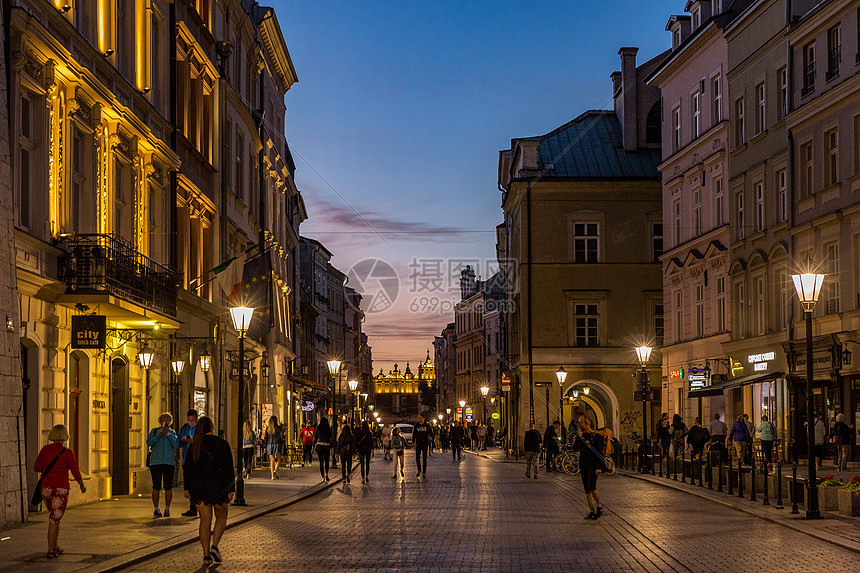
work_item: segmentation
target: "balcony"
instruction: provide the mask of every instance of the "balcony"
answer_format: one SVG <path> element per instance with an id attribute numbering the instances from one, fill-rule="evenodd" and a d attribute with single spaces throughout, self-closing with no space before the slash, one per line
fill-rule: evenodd
<path id="1" fill-rule="evenodd" d="M 112 234 L 73 234 L 63 238 L 57 245 L 68 254 L 59 260 L 59 278 L 67 287 L 67 294 L 109 294 L 171 317 L 176 317 L 176 306 L 178 273 L 145 256 L 121 238 Z"/>

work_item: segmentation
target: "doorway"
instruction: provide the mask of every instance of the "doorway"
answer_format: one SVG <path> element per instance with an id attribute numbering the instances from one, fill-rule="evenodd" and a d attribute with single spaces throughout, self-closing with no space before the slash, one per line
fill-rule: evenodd
<path id="1" fill-rule="evenodd" d="M 23 395 L 24 439 L 26 477 L 27 491 L 31 491 L 38 478 L 38 474 L 33 468 L 42 443 L 39 427 L 40 414 L 39 384 L 37 364 L 38 364 L 38 347 L 30 341 L 22 339 L 20 346 L 21 379 Z M 36 507 L 29 505 L 30 511 L 34 511 Z"/>
<path id="2" fill-rule="evenodd" d="M 129 432 L 130 428 L 129 409 L 129 380 L 128 365 L 124 359 L 116 358 L 111 361 L 111 421 L 110 458 L 111 462 L 110 473 L 112 480 L 112 495 L 127 495 L 129 491 Z"/>

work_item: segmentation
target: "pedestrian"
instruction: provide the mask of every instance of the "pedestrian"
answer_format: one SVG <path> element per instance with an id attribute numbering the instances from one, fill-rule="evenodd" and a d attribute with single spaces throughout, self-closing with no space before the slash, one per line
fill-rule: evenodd
<path id="1" fill-rule="evenodd" d="M 826 439 L 827 436 L 826 427 L 820 413 L 816 413 L 814 425 L 814 443 L 815 447 L 814 450 L 818 469 L 821 470 L 823 465 L 824 452 Z"/>
<path id="2" fill-rule="evenodd" d="M 604 450 L 604 440 L 602 435 L 593 431 L 590 416 L 581 415 L 578 423 L 579 435 L 574 448 L 579 451 L 579 466 L 585 492 L 590 511 L 584 518 L 595 520 L 602 516 L 603 510 L 597 486 L 597 478 L 605 466 L 605 460 L 602 454 Z"/>
<path id="3" fill-rule="evenodd" d="M 752 464 L 753 440 L 755 432 L 755 426 L 750 422 L 748 414 L 743 414 L 744 423 L 747 427 L 748 435 L 747 448 L 745 454 L 745 462 L 748 466 Z"/>
<path id="4" fill-rule="evenodd" d="M 267 427 L 265 431 L 264 436 L 266 447 L 266 452 L 269 458 L 271 480 L 279 479 L 278 471 L 280 462 L 280 447 L 282 439 L 281 429 L 278 423 L 278 418 L 275 416 L 270 416 Z"/>
<path id="5" fill-rule="evenodd" d="M 422 477 L 426 478 L 427 460 L 429 445 L 430 431 L 429 426 L 425 421 L 424 414 L 418 414 L 418 423 L 414 425 L 413 434 L 413 439 L 415 446 L 415 453 L 417 469 L 416 477 Z M 423 466 L 422 463 L 422 456 L 423 458 Z"/>
<path id="6" fill-rule="evenodd" d="M 369 475 L 370 463 L 373 447 L 374 438 L 367 421 L 363 421 L 362 425 L 356 440 L 356 446 L 358 453 L 361 474 L 363 482 L 369 482 Z"/>
<path id="7" fill-rule="evenodd" d="M 195 506 L 200 516 L 199 537 L 204 552 L 203 563 L 205 567 L 213 562 L 219 563 L 223 560 L 218 546 L 226 527 L 229 504 L 235 493 L 235 477 L 233 460 L 229 444 L 223 439 L 215 435 L 213 421 L 207 416 L 203 416 L 199 420 L 184 467 L 185 483 L 185 495 Z M 213 513 L 215 519 L 213 527 L 212 523 Z"/>
<path id="8" fill-rule="evenodd" d="M 673 456 L 678 459 L 685 447 L 685 438 L 687 434 L 687 427 L 680 415 L 676 413 L 673 416 L 673 420 L 669 430 L 671 435 L 672 441 Z"/>
<path id="9" fill-rule="evenodd" d="M 477 434 L 477 425 L 475 422 L 471 422 L 469 428 L 469 435 L 470 441 L 469 446 L 471 451 L 476 451 L 478 439 Z"/>
<path id="10" fill-rule="evenodd" d="M 299 436 L 303 446 L 303 468 L 306 463 L 309 467 L 312 466 L 313 450 L 314 430 L 311 423 L 308 421 L 302 429 Z"/>
<path id="11" fill-rule="evenodd" d="M 443 452 L 447 452 L 449 448 L 450 440 L 450 433 L 449 426 L 450 425 L 446 424 L 441 427 L 440 432 L 440 447 Z"/>
<path id="12" fill-rule="evenodd" d="M 777 433 L 774 424 L 770 422 L 768 416 L 764 415 L 761 418 L 761 423 L 757 429 L 755 430 L 760 436 L 764 460 L 768 466 L 771 465 L 773 444 L 777 438 Z"/>
<path id="13" fill-rule="evenodd" d="M 724 446 L 728 428 L 727 428 L 726 424 L 721 421 L 719 413 L 714 413 L 713 421 L 710 423 L 709 430 L 711 437 L 711 442 L 717 442 Z"/>
<path id="14" fill-rule="evenodd" d="M 331 428 L 326 417 L 321 417 L 314 434 L 314 441 L 313 448 L 317 455 L 320 467 L 320 471 L 323 481 L 328 481 L 329 461 L 329 456 L 332 441 Z"/>
<path id="15" fill-rule="evenodd" d="M 428 442 L 428 456 L 432 457 L 433 450 L 435 442 L 435 431 L 433 426 L 429 423 L 427 424 Z"/>
<path id="16" fill-rule="evenodd" d="M 192 441 L 196 426 L 198 422 L 198 412 L 194 409 L 189 409 L 186 414 L 186 423 L 180 429 L 178 434 L 181 447 L 182 460 L 183 466 L 187 457 L 188 448 Z M 198 515 L 196 507 L 193 502 L 189 501 L 190 506 L 189 509 L 180 515 L 190 517 L 195 517 Z"/>
<path id="17" fill-rule="evenodd" d="M 65 447 L 65 442 L 69 441 L 69 432 L 65 425 L 59 424 L 54 426 L 49 433 L 48 439 L 51 443 L 41 448 L 34 463 L 34 470 L 41 473 L 37 486 L 47 511 L 49 521 L 48 525 L 47 540 L 48 547 L 46 556 L 50 559 L 59 557 L 64 551 L 57 545 L 60 522 L 66 510 L 70 491 L 69 470 L 79 485 L 81 493 L 86 493 L 86 488 L 74 454 L 71 450 Z"/>
<path id="18" fill-rule="evenodd" d="M 256 440 L 256 435 L 252 428 L 250 421 L 246 420 L 243 425 L 243 449 L 242 453 L 243 457 L 243 475 L 246 479 L 250 479 L 254 463 Z"/>
<path id="19" fill-rule="evenodd" d="M 351 428 L 348 424 L 343 424 L 337 442 L 337 450 L 340 456 L 342 477 L 346 484 L 350 484 L 350 479 L 355 448 L 355 443 Z"/>
<path id="20" fill-rule="evenodd" d="M 668 458 L 671 439 L 671 433 L 669 429 L 670 425 L 669 416 L 665 411 L 661 416 L 661 419 L 657 422 L 656 432 L 660 445 L 663 451 L 663 455 Z"/>
<path id="21" fill-rule="evenodd" d="M 397 469 L 399 463 L 400 472 L 400 476 L 404 478 L 404 470 L 405 452 L 406 440 L 401 435 L 400 429 L 394 426 L 391 437 L 391 447 L 396 457 L 396 462 L 394 468 L 394 473 L 393 478 L 397 478 Z"/>
<path id="22" fill-rule="evenodd" d="M 557 438 L 558 436 L 557 430 L 560 423 L 557 419 L 547 428 L 544 434 L 543 440 L 546 451 L 546 472 L 553 472 L 552 465 L 553 460 L 557 454 L 558 456 L 559 450 Z"/>
<path id="23" fill-rule="evenodd" d="M 479 424 L 476 430 L 477 435 L 478 439 L 478 450 L 486 450 L 486 440 L 487 430 L 486 426 L 482 420 Z"/>
<path id="24" fill-rule="evenodd" d="M 458 461 L 462 460 L 462 453 L 463 443 L 465 440 L 465 430 L 462 425 L 462 421 L 456 421 L 450 432 L 450 436 L 452 456 L 452 461 Z"/>
<path id="25" fill-rule="evenodd" d="M 383 460 L 389 461 L 393 459 L 391 449 L 392 427 L 387 423 L 383 425 L 382 432 L 382 444 L 384 452 Z"/>
<path id="26" fill-rule="evenodd" d="M 146 443 L 150 449 L 148 463 L 152 480 L 152 500 L 154 507 L 154 517 L 169 517 L 172 498 L 172 490 L 175 467 L 174 452 L 179 445 L 178 437 L 170 427 L 172 420 L 172 414 L 165 412 L 158 416 L 159 426 L 152 429 L 147 436 Z M 162 515 L 159 506 L 159 499 L 162 486 L 164 491 L 165 509 Z"/>
<path id="27" fill-rule="evenodd" d="M 734 444 L 734 448 L 737 460 L 743 460 L 746 452 L 747 443 L 749 436 L 747 427 L 743 419 L 743 415 L 738 415 L 736 421 L 733 425 L 729 434 L 729 442 Z"/>
<path id="28" fill-rule="evenodd" d="M 530 479 L 532 468 L 534 469 L 534 479 L 538 479 L 538 463 L 542 440 L 540 432 L 535 429 L 535 424 L 531 423 L 524 436 L 524 448 L 526 463 L 526 477 Z"/>
<path id="29" fill-rule="evenodd" d="M 696 417 L 693 425 L 689 428 L 687 439 L 691 447 L 691 460 L 694 459 L 700 460 L 703 453 L 704 447 L 710 438 L 708 430 L 701 425 L 701 417 Z"/>
<path id="30" fill-rule="evenodd" d="M 833 430 L 835 444 L 837 448 L 837 467 L 839 471 L 845 471 L 847 467 L 848 458 L 850 454 L 851 438 L 853 426 L 848 426 L 844 421 L 844 413 L 839 413 L 836 417 L 836 421 Z"/>

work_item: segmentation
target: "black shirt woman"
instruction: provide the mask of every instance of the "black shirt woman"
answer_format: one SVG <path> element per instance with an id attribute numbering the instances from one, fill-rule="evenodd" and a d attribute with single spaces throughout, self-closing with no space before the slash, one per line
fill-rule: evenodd
<path id="1" fill-rule="evenodd" d="M 326 417 L 322 417 L 314 434 L 314 448 L 318 457 L 321 476 L 324 482 L 329 480 L 328 472 L 330 463 L 329 456 L 331 450 L 332 438 L 332 430 Z"/>
<path id="2" fill-rule="evenodd" d="M 204 554 L 204 565 L 221 562 L 221 555 L 218 545 L 225 530 L 229 504 L 235 493 L 235 477 L 233 460 L 229 444 L 224 440 L 213 434 L 214 428 L 212 420 L 207 415 L 199 418 L 184 466 L 185 486 L 185 496 L 191 499 L 199 514 L 199 535 Z M 214 531 L 212 525 L 213 512 L 215 518 Z"/>
<path id="3" fill-rule="evenodd" d="M 355 448 L 355 444 L 350 425 L 344 424 L 337 443 L 339 453 L 341 460 L 341 464 L 342 476 L 346 483 L 350 484 L 350 476 L 352 469 L 352 460 Z"/>
<path id="4" fill-rule="evenodd" d="M 369 473 L 370 461 L 373 449 L 374 442 L 374 438 L 367 421 L 363 421 L 356 440 L 362 479 L 363 482 L 369 482 Z"/>

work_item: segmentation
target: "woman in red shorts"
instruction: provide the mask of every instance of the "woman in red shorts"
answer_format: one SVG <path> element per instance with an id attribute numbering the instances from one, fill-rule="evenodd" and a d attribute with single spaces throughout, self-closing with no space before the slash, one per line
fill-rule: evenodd
<path id="1" fill-rule="evenodd" d="M 49 471 L 41 476 L 41 491 L 45 508 L 49 512 L 48 543 L 47 558 L 56 558 L 64 551 L 57 546 L 60 521 L 64 514 L 67 504 L 70 490 L 69 471 L 71 471 L 83 494 L 86 490 L 74 453 L 65 447 L 65 442 L 69 441 L 69 432 L 65 425 L 60 424 L 54 426 L 50 432 L 48 438 L 51 443 L 43 447 L 35 460 L 34 469 L 38 472 L 45 472 L 48 467 L 52 465 Z"/>

